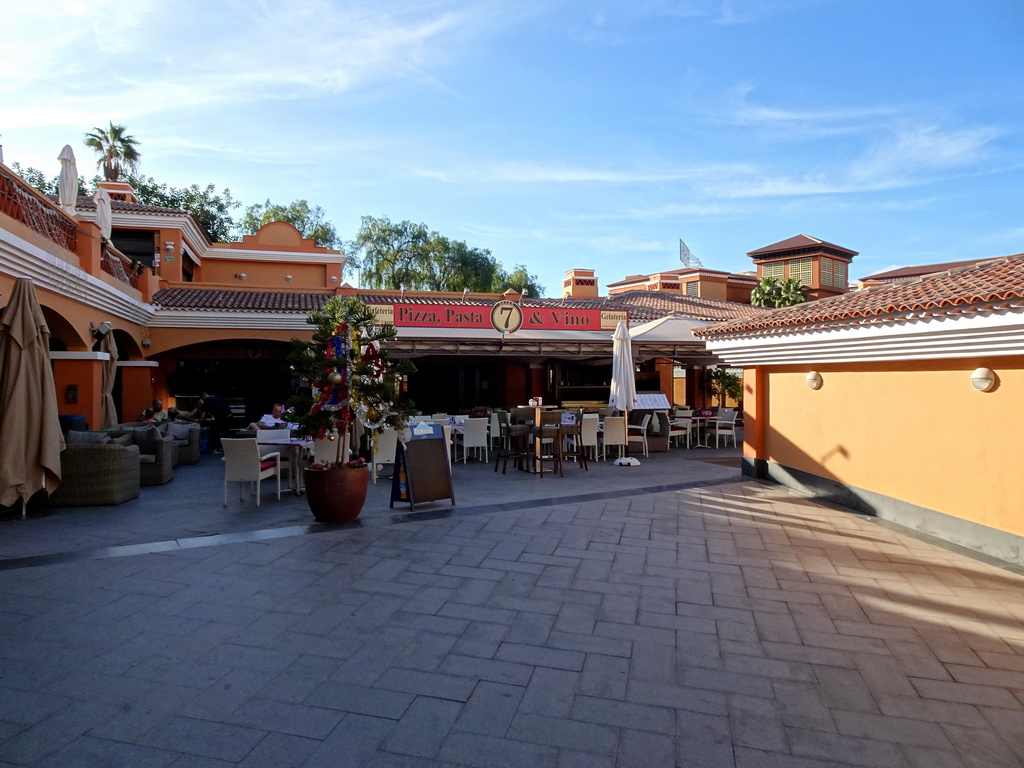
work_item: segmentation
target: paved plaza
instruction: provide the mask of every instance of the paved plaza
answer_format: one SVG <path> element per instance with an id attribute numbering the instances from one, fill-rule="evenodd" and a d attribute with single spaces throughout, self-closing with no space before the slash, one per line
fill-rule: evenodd
<path id="1" fill-rule="evenodd" d="M 1024 576 L 857 515 L 822 506 L 775 486 L 740 478 L 735 450 L 655 453 L 638 468 L 568 466 L 565 478 L 496 473 L 479 463 L 454 468 L 458 506 L 433 502 L 417 512 L 388 508 L 386 480 L 374 487 L 360 523 L 334 527 L 313 524 L 303 497 L 289 496 L 239 503 L 235 487 L 223 508 L 219 456 L 175 470 L 175 480 L 119 507 L 64 509 L 0 525 L 0 766 L 242 768 L 443 766 L 573 768 L 686 766 L 756 768 L 831 766 L 998 767 L 1024 765 Z"/>

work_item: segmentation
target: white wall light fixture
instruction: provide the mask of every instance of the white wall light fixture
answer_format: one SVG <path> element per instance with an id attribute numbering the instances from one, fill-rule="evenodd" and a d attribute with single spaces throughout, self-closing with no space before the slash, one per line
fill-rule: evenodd
<path id="1" fill-rule="evenodd" d="M 821 374 L 815 371 L 811 371 L 806 374 L 805 381 L 806 385 L 813 390 L 817 390 L 821 388 L 823 381 Z"/>
<path id="2" fill-rule="evenodd" d="M 991 369 L 985 368 L 976 368 L 971 375 L 971 382 L 973 387 L 977 390 L 983 392 L 988 392 L 993 390 L 996 385 L 996 375 Z"/>
<path id="3" fill-rule="evenodd" d="M 244 273 L 238 273 L 234 275 L 235 277 L 236 278 L 243 281 L 247 279 L 247 274 L 243 272 Z"/>
<path id="4" fill-rule="evenodd" d="M 289 274 L 285 276 L 285 280 L 289 282 L 290 282 L 293 280 L 293 276 Z"/>

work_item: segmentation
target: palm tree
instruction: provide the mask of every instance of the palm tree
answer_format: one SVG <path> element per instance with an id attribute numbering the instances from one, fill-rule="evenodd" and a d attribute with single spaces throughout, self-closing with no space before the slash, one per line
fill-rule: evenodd
<path id="1" fill-rule="evenodd" d="M 102 171 L 106 181 L 118 181 L 123 174 L 136 172 L 141 155 L 137 148 L 138 142 L 133 136 L 126 134 L 124 125 L 114 125 L 111 120 L 108 128 L 96 127 L 92 132 L 85 134 L 85 146 L 99 153 L 98 166 Z"/>

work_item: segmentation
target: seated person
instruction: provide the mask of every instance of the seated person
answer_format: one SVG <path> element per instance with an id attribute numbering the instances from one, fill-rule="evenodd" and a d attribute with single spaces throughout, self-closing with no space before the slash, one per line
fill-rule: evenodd
<path id="1" fill-rule="evenodd" d="M 138 421 L 163 421 L 169 419 L 168 411 L 163 408 L 162 400 L 158 398 L 152 401 L 151 408 L 147 408 L 140 417 Z M 144 414 L 149 413 L 148 417 Z"/>
<path id="2" fill-rule="evenodd" d="M 260 420 L 249 425 L 250 430 L 291 428 L 290 424 L 286 422 L 283 416 L 283 406 L 277 403 L 272 406 L 272 412 L 268 414 L 264 414 Z"/>

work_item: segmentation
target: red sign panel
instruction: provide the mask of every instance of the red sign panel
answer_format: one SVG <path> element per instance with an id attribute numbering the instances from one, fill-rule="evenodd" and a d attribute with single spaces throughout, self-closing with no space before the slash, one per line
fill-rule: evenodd
<path id="1" fill-rule="evenodd" d="M 395 303 L 393 307 L 393 324 L 397 327 L 478 328 L 492 329 L 491 307 L 486 305 L 442 304 L 405 304 Z M 536 307 L 522 306 L 521 310 L 523 317 L 521 330 L 614 330 L 618 321 L 627 319 L 627 312 L 595 309 L 581 309 L 558 307 Z"/>

